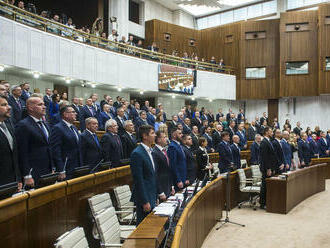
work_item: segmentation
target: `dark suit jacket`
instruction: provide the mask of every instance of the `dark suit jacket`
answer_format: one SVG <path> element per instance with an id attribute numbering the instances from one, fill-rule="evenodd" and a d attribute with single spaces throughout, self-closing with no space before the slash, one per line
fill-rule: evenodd
<path id="1" fill-rule="evenodd" d="M 23 102 L 24 102 L 24 106 L 25 104 L 27 99 L 30 97 L 31 93 L 30 92 L 28 93 L 24 90 L 22 88 L 22 93 L 21 97 L 20 97 Z"/>
<path id="2" fill-rule="evenodd" d="M 237 147 L 235 144 L 232 144 L 231 147 L 233 158 L 234 168 L 237 169 L 241 168 L 241 163 L 240 158 L 241 160 L 240 153 L 240 149 L 238 148 Z"/>
<path id="3" fill-rule="evenodd" d="M 192 114 L 193 116 L 192 110 L 190 110 L 186 109 L 186 113 L 185 113 L 187 118 L 192 119 Z"/>
<path id="4" fill-rule="evenodd" d="M 184 152 L 186 157 L 187 175 L 187 181 L 188 179 L 191 185 L 195 180 L 196 178 L 196 161 L 195 159 L 192 151 L 191 148 L 185 147 L 187 146 L 182 146 Z"/>
<path id="5" fill-rule="evenodd" d="M 153 128 L 155 125 L 155 120 L 156 120 L 154 116 L 150 113 L 148 111 L 147 116 L 147 118 L 148 124 L 152 126 Z"/>
<path id="6" fill-rule="evenodd" d="M 220 170 L 220 173 L 228 172 L 228 170 L 231 165 L 232 162 L 233 164 L 233 156 L 232 151 L 230 147 L 230 144 L 223 141 L 219 143 L 218 147 L 219 157 L 219 161 L 218 165 Z"/>
<path id="7" fill-rule="evenodd" d="M 291 165 L 292 156 L 293 156 L 291 148 L 291 146 L 286 140 L 282 139 L 281 141 L 283 153 L 284 162 L 285 166 L 287 164 Z"/>
<path id="8" fill-rule="evenodd" d="M 191 149 L 193 153 L 195 153 L 199 147 L 199 143 L 197 135 L 196 137 L 193 133 L 191 134 L 192 140 L 192 144 Z"/>
<path id="9" fill-rule="evenodd" d="M 164 154 L 159 148 L 155 146 L 153 150 L 152 154 L 156 169 L 156 175 L 157 181 L 156 179 L 157 187 L 157 193 L 159 194 L 164 193 L 167 197 L 169 196 L 171 192 L 171 188 L 173 184 L 173 179 L 172 172 L 166 158 Z"/>
<path id="10" fill-rule="evenodd" d="M 197 177 L 199 180 L 203 180 L 204 177 L 207 172 L 207 170 L 205 170 L 205 168 L 208 164 L 208 154 L 203 151 L 203 150 L 199 148 L 196 152 L 197 171 Z"/>
<path id="11" fill-rule="evenodd" d="M 295 134 L 300 136 L 300 134 L 302 130 L 301 126 L 299 129 L 299 127 L 295 127 L 293 130 L 293 131 Z"/>
<path id="12" fill-rule="evenodd" d="M 217 148 L 219 144 L 222 140 L 220 132 L 216 131 L 214 131 L 212 136 L 213 142 L 213 146 L 215 150 Z"/>
<path id="13" fill-rule="evenodd" d="M 278 166 L 281 166 L 279 165 L 284 164 L 284 157 L 283 150 L 279 141 L 275 139 L 272 142 L 274 148 L 278 161 Z"/>
<path id="14" fill-rule="evenodd" d="M 83 131 L 84 131 L 86 127 L 85 126 L 85 120 L 90 117 L 94 117 L 97 118 L 97 115 L 94 108 L 92 106 L 93 113 L 93 115 L 86 104 L 85 106 L 83 106 L 80 112 L 80 130 Z"/>
<path id="15" fill-rule="evenodd" d="M 157 198 L 157 193 L 156 174 L 149 156 L 147 152 L 142 145 L 139 145 L 132 153 L 130 158 L 131 162 L 130 167 L 132 173 L 133 181 L 133 186 L 132 199 L 138 207 L 142 207 L 142 205 L 149 202 L 151 206 L 151 209 L 155 207 L 156 202 Z"/>
<path id="16" fill-rule="evenodd" d="M 25 105 L 24 103 L 21 99 L 17 100 L 20 102 L 21 107 L 20 108 L 13 95 L 10 95 L 8 99 L 8 104 L 11 106 L 12 110 L 11 110 L 12 112 L 11 119 L 14 125 L 19 122 L 22 118 L 23 110 L 24 107 L 25 109 Z"/>
<path id="17" fill-rule="evenodd" d="M 183 134 L 190 134 L 192 130 L 191 131 L 191 127 L 185 124 L 183 124 Z"/>
<path id="18" fill-rule="evenodd" d="M 255 136 L 258 132 L 258 129 L 255 125 L 255 129 L 252 128 L 251 125 L 250 125 L 247 132 L 247 140 L 250 141 L 254 141 L 255 137 Z"/>
<path id="19" fill-rule="evenodd" d="M 246 148 L 243 147 L 246 145 L 247 145 L 247 140 L 245 130 L 244 132 L 243 130 L 241 134 L 238 130 L 236 133 L 236 135 L 238 135 L 240 139 L 239 145 L 241 150 L 245 150 Z"/>
<path id="20" fill-rule="evenodd" d="M 278 171 L 278 166 L 279 162 L 275 151 L 272 144 L 270 142 L 272 141 L 268 141 L 267 138 L 264 138 L 261 143 L 260 146 L 260 168 L 263 174 L 266 175 L 267 170 L 270 169 L 273 171 Z"/>
<path id="21" fill-rule="evenodd" d="M 168 125 L 168 137 L 171 138 L 171 133 L 174 128 L 177 127 L 178 122 L 177 121 L 175 125 L 174 121 L 171 121 Z"/>
<path id="22" fill-rule="evenodd" d="M 267 121 L 267 125 L 269 125 L 268 120 L 268 117 L 264 118 L 266 117 L 261 117 L 260 120 L 260 125 L 262 125 L 264 120 L 266 120 Z"/>
<path id="23" fill-rule="evenodd" d="M 132 119 L 134 120 L 132 121 L 137 121 L 135 120 L 139 118 L 139 114 L 136 108 L 132 108 L 130 112 L 131 118 Z"/>
<path id="24" fill-rule="evenodd" d="M 256 164 L 260 164 L 260 145 L 259 145 L 255 142 L 253 142 L 250 148 L 251 152 L 250 164 L 254 165 Z"/>
<path id="25" fill-rule="evenodd" d="M 8 184 L 9 183 L 21 181 L 21 175 L 18 164 L 18 157 L 17 146 L 13 127 L 9 120 L 8 120 L 6 121 L 5 122 L 7 127 L 13 138 L 13 150 L 11 150 L 9 143 L 5 135 L 1 130 L 0 133 L 0 172 L 1 170 L 0 177 L 0 185 Z"/>
<path id="26" fill-rule="evenodd" d="M 99 125 L 99 129 L 104 131 L 105 129 L 105 124 L 110 118 L 108 114 L 106 112 L 102 111 L 101 113 L 100 111 L 99 117 L 99 121 L 98 119 Z M 110 112 L 110 114 L 111 118 L 114 119 L 114 118 L 111 114 Z"/>
<path id="27" fill-rule="evenodd" d="M 19 154 L 19 163 L 22 175 L 23 176 L 29 175 L 30 169 L 33 168 L 32 173 L 33 178 L 38 182 L 39 177 L 43 175 L 51 173 L 54 166 L 53 163 L 49 138 L 51 136 L 51 132 L 48 124 L 44 123 L 49 135 L 48 140 L 47 138 L 42 130 L 36 122 L 31 118 L 33 117 L 28 116 L 17 124 L 15 133 L 17 138 L 17 142 Z"/>
<path id="28" fill-rule="evenodd" d="M 230 118 L 230 114 L 232 113 L 227 113 L 226 116 L 226 120 L 228 123 L 229 125 Z"/>
<path id="29" fill-rule="evenodd" d="M 129 134 L 126 132 L 121 136 L 121 140 L 123 149 L 123 158 L 128 159 L 129 159 L 132 152 L 137 146 L 137 141 L 135 135 L 131 135 L 134 136 L 131 138 Z"/>
<path id="30" fill-rule="evenodd" d="M 243 120 L 244 117 L 245 119 L 245 115 L 241 113 L 240 112 L 237 116 L 237 123 L 239 124 L 243 121 L 246 119 Z"/>
<path id="31" fill-rule="evenodd" d="M 82 166 L 81 141 L 80 135 L 77 129 L 73 126 L 74 129 L 77 134 L 79 139 L 78 138 L 78 142 L 74 133 L 66 124 L 63 120 L 55 125 L 52 130 L 51 134 L 50 139 L 51 148 L 53 161 L 56 168 L 58 172 L 63 172 L 65 163 L 67 157 L 67 162 L 65 170 L 66 172 L 67 178 L 71 178 L 74 168 Z"/>
<path id="32" fill-rule="evenodd" d="M 219 118 L 224 116 L 223 113 L 217 113 L 216 116 L 216 121 L 219 121 Z"/>
<path id="33" fill-rule="evenodd" d="M 89 166 L 92 170 L 103 158 L 102 152 L 100 144 L 101 143 L 97 144 L 92 134 L 91 134 L 86 128 L 81 135 L 81 145 L 82 157 L 83 165 L 85 166 Z"/>
<path id="34" fill-rule="evenodd" d="M 123 150 L 122 145 L 119 134 L 117 135 L 117 139 L 113 133 L 107 132 L 107 133 L 103 135 L 100 142 L 102 151 L 103 157 L 105 161 L 111 161 L 112 163 L 112 167 L 118 167 L 120 164 L 120 160 L 123 159 Z"/>
<path id="35" fill-rule="evenodd" d="M 44 103 L 46 107 L 46 111 L 48 109 L 51 101 L 47 96 L 46 94 L 43 98 Z"/>
<path id="36" fill-rule="evenodd" d="M 230 139 L 231 144 L 232 142 L 232 138 L 235 134 L 235 130 L 230 128 L 229 126 L 228 129 L 225 130 L 229 133 Z"/>
<path id="37" fill-rule="evenodd" d="M 313 156 L 314 157 L 316 157 L 315 154 L 319 154 L 319 147 L 317 142 L 313 140 L 309 142 L 310 146 Z"/>
<path id="38" fill-rule="evenodd" d="M 301 142 L 298 142 L 298 154 L 300 161 L 300 162 L 304 162 L 308 165 L 310 162 L 313 154 L 312 153 L 309 145 L 308 142 L 303 141 L 299 141 Z"/>
<path id="39" fill-rule="evenodd" d="M 118 132 L 119 136 L 123 135 L 125 131 L 123 124 L 120 120 L 118 116 L 116 118 L 115 116 L 116 123 L 117 121 L 118 128 Z M 124 117 L 122 118 L 124 123 L 125 120 Z"/>
<path id="40" fill-rule="evenodd" d="M 76 120 L 80 120 L 80 116 L 81 108 L 78 106 L 76 106 L 72 104 L 71 106 L 75 111 L 77 113 L 76 118 Z"/>
<path id="41" fill-rule="evenodd" d="M 329 150 L 329 145 L 328 141 L 326 144 L 325 141 L 324 142 L 323 138 L 320 138 L 318 141 L 319 150 L 320 154 L 320 157 L 327 157 L 328 155 L 326 154 L 326 150 Z"/>
<path id="42" fill-rule="evenodd" d="M 199 121 L 196 117 L 192 119 L 191 124 L 193 126 L 197 126 L 199 131 L 200 131 L 200 130 L 202 126 L 202 122 L 200 118 Z"/>
<path id="43" fill-rule="evenodd" d="M 186 160 L 185 155 L 181 146 L 174 141 L 173 141 L 169 144 L 168 149 L 168 156 L 170 160 L 170 166 L 174 176 L 174 179 L 176 183 L 181 182 L 185 182 L 187 174 Z"/>
<path id="44" fill-rule="evenodd" d="M 204 136 L 207 140 L 207 145 L 206 149 L 207 147 L 207 152 L 209 153 L 211 152 L 211 148 L 214 148 L 213 141 L 212 137 L 208 135 L 207 136 L 205 132 L 203 135 L 203 138 Z"/>

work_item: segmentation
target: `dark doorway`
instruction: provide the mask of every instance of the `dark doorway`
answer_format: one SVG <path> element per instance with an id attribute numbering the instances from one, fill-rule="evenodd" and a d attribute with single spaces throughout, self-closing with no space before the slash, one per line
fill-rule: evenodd
<path id="1" fill-rule="evenodd" d="M 143 106 L 145 101 L 149 101 L 150 106 L 155 107 L 156 107 L 155 104 L 155 97 L 145 97 L 142 95 L 140 95 L 130 94 L 130 100 L 134 100 L 136 103 L 136 101 L 139 102 L 140 106 L 140 108 Z"/>
<path id="2" fill-rule="evenodd" d="M 57 90 L 58 94 L 61 95 L 64 93 L 67 93 L 68 95 L 68 87 L 64 85 L 60 85 L 56 84 L 54 86 L 54 90 Z"/>
<path id="3" fill-rule="evenodd" d="M 136 1 L 129 0 L 129 21 L 139 24 L 140 24 L 139 15 L 139 7 L 140 7 L 139 3 L 135 2 Z"/>
<path id="4" fill-rule="evenodd" d="M 269 121 L 268 125 L 271 125 L 273 123 L 274 119 L 274 118 L 278 118 L 278 106 L 279 100 L 277 99 L 268 99 L 268 123 Z"/>

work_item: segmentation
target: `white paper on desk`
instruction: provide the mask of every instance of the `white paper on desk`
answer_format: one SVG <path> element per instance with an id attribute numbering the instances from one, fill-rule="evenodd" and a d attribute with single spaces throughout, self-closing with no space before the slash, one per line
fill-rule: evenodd
<path id="1" fill-rule="evenodd" d="M 171 206 L 167 207 L 162 207 L 156 206 L 158 207 L 154 208 L 154 213 L 155 215 L 166 216 L 171 216 L 173 215 L 176 208 L 176 207 Z"/>

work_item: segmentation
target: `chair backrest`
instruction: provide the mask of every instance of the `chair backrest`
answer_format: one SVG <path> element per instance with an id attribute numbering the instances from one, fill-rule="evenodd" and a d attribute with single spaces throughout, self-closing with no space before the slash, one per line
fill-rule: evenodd
<path id="1" fill-rule="evenodd" d="M 213 167 L 213 169 L 214 173 L 218 173 L 216 172 L 220 173 L 219 166 L 218 168 L 218 163 L 212 163 Z"/>
<path id="2" fill-rule="evenodd" d="M 76 228 L 72 230 L 65 233 L 57 239 L 57 241 L 54 246 L 56 247 L 54 248 L 87 248 L 89 247 L 88 244 L 84 231 L 82 227 L 76 227 Z"/>
<path id="3" fill-rule="evenodd" d="M 102 210 L 113 206 L 109 193 L 102 193 L 104 194 L 99 194 L 92 197 L 88 199 L 88 201 L 92 214 L 94 217 Z"/>
<path id="4" fill-rule="evenodd" d="M 240 190 L 246 187 L 246 178 L 245 173 L 243 169 L 237 169 L 238 175 L 239 175 L 240 185 Z"/>
<path id="5" fill-rule="evenodd" d="M 261 178 L 262 176 L 259 165 L 251 165 L 251 167 L 252 177 L 257 178 Z"/>
<path id="6" fill-rule="evenodd" d="M 131 193 L 129 186 L 130 185 L 122 185 L 124 186 L 119 186 L 115 188 L 114 187 L 114 191 L 117 202 L 119 208 L 130 205 Z"/>
<path id="7" fill-rule="evenodd" d="M 239 160 L 241 161 L 241 167 L 243 168 L 247 167 L 248 163 L 247 165 L 247 161 L 248 160 L 244 159 Z"/>
<path id="8" fill-rule="evenodd" d="M 105 209 L 95 217 L 97 228 L 100 236 L 101 242 L 101 244 L 120 244 L 120 227 L 115 211 L 116 210 L 112 207 Z"/>

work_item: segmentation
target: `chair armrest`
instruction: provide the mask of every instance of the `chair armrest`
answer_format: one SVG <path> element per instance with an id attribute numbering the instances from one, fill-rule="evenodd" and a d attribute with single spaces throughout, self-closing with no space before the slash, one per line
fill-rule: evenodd
<path id="1" fill-rule="evenodd" d="M 122 244 L 109 244 L 105 243 L 107 244 L 101 244 L 101 246 L 106 248 L 107 247 L 114 247 L 119 248 L 117 247 L 122 247 Z"/>
<path id="2" fill-rule="evenodd" d="M 131 213 L 133 212 L 131 211 L 115 211 L 116 214 Z"/>
<path id="3" fill-rule="evenodd" d="M 132 209 L 131 208 L 135 209 L 137 207 L 135 206 L 122 206 L 124 207 L 119 207 L 119 209 L 126 209 L 124 208 L 128 209 Z"/>
<path id="4" fill-rule="evenodd" d="M 129 231 L 137 229 L 134 227 L 131 228 L 125 228 L 121 229 L 120 227 L 120 231 Z"/>

